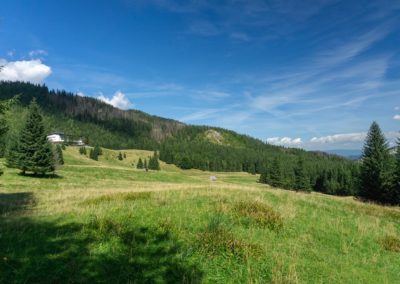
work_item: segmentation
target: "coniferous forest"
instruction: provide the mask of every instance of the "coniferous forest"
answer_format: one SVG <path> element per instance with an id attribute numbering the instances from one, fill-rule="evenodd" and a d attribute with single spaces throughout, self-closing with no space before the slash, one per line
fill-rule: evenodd
<path id="1" fill-rule="evenodd" d="M 61 130 L 70 135 L 84 137 L 87 144 L 97 146 L 90 150 L 89 156 L 96 161 L 99 154 L 99 146 L 113 149 L 132 148 L 154 150 L 154 156 L 148 161 L 139 160 L 137 168 L 160 169 L 158 159 L 170 164 L 174 164 L 183 169 L 196 169 L 221 172 L 247 172 L 253 174 L 260 174 L 259 182 L 281 188 L 307 192 L 314 191 L 335 195 L 357 195 L 364 199 L 385 203 L 399 203 L 400 199 L 399 187 L 400 167 L 399 150 L 396 156 L 390 155 L 387 143 L 377 123 L 373 122 L 367 138 L 362 159 L 356 162 L 322 152 L 312 152 L 294 148 L 288 148 L 271 145 L 254 138 L 221 128 L 187 125 L 176 121 L 153 116 L 134 110 L 124 111 L 113 107 L 94 98 L 82 97 L 63 91 L 49 91 L 46 86 L 20 82 L 1 82 L 0 87 L 0 99 L 5 100 L 14 99 L 13 104 L 8 103 L 9 113 L 19 111 L 26 114 L 21 116 L 6 116 L 4 106 L 2 118 L 7 120 L 13 130 L 6 134 L 9 127 L 2 123 L 1 153 L 9 153 L 7 162 L 10 166 L 19 167 L 22 155 L 24 140 L 15 133 L 17 128 L 24 133 L 35 129 L 31 124 L 33 119 L 39 120 L 38 113 L 43 113 L 42 126 L 36 129 L 41 135 L 25 133 L 32 136 L 43 137 L 44 133 Z M 27 170 L 37 173 L 52 172 L 55 165 L 48 163 L 39 167 L 20 167 L 23 172 Z M 43 140 L 39 160 L 50 160 L 51 150 Z M 62 165 L 62 151 L 56 147 L 55 152 L 56 160 Z M 87 149 L 80 148 L 81 154 Z M 22 117 L 28 117 L 26 121 L 22 121 Z"/>

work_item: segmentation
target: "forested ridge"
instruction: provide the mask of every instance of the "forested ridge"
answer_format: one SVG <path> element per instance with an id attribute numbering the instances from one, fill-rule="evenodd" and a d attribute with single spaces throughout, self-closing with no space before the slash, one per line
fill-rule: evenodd
<path id="1" fill-rule="evenodd" d="M 21 82 L 0 82 L 0 100 L 9 99 L 18 95 L 19 105 L 15 106 L 15 113 L 21 112 L 21 107 L 25 108 L 35 97 L 38 104 L 47 116 L 49 131 L 62 131 L 70 135 L 77 136 L 82 136 L 88 139 L 90 143 L 96 143 L 108 148 L 135 148 L 152 149 L 157 148 L 158 143 L 165 137 L 171 135 L 184 125 L 180 122 L 153 116 L 137 110 L 121 110 L 94 98 L 84 97 L 62 90 L 49 90 L 47 86 Z"/>
<path id="2" fill-rule="evenodd" d="M 225 129 L 213 127 L 186 125 L 177 121 L 149 115 L 137 110 L 121 110 L 94 98 L 83 97 L 64 91 L 50 90 L 44 85 L 37 85 L 21 82 L 0 82 L 0 99 L 3 100 L 18 96 L 19 103 L 14 106 L 13 113 L 23 113 L 34 97 L 43 111 L 48 131 L 62 131 L 70 135 L 81 136 L 87 138 L 89 144 L 115 149 L 131 148 L 155 150 L 160 150 L 160 159 L 168 163 L 175 164 L 184 169 L 191 168 L 214 171 L 243 171 L 255 174 L 262 174 L 260 182 L 271 184 L 275 186 L 291 189 L 299 182 L 298 169 L 299 162 L 305 170 L 301 171 L 303 187 L 314 190 L 331 194 L 349 195 L 355 193 L 358 173 L 358 164 L 340 157 L 320 152 L 308 152 L 300 149 L 286 148 L 267 144 L 260 140 Z M 23 115 L 15 116 L 11 115 L 9 119 L 16 129 L 20 126 L 19 120 Z"/>

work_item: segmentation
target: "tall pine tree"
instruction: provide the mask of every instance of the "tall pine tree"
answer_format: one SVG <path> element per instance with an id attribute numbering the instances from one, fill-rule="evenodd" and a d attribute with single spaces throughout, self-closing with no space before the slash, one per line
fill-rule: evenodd
<path id="1" fill-rule="evenodd" d="M 364 146 L 360 176 L 360 182 L 359 195 L 364 199 L 382 202 L 386 202 L 386 198 L 387 192 L 390 187 L 390 157 L 387 142 L 379 126 L 376 122 L 373 122 L 369 130 Z"/>
<path id="2" fill-rule="evenodd" d="M 398 138 L 396 150 L 395 159 L 395 165 L 393 175 L 393 180 L 391 189 L 388 197 L 389 201 L 389 203 L 394 204 L 400 204 L 400 138 Z"/>
<path id="3" fill-rule="evenodd" d="M 55 169 L 54 164 L 54 158 L 50 143 L 48 141 L 46 135 L 42 117 L 38 106 L 35 100 L 30 103 L 27 119 L 23 128 L 21 131 L 17 145 L 14 149 L 15 153 L 8 153 L 17 158 L 17 161 L 13 164 L 10 160 L 10 164 L 21 170 L 22 174 L 28 172 L 32 172 L 35 174 L 41 174 L 43 175 L 49 172 L 54 172 Z M 9 162 L 10 158 L 7 159 Z"/>
<path id="4" fill-rule="evenodd" d="M 306 173 L 304 166 L 304 163 L 302 158 L 299 158 L 299 159 L 296 166 L 294 170 L 295 174 L 295 184 L 294 186 L 296 191 L 301 191 L 310 192 L 311 190 L 310 182 L 309 178 Z"/>
<path id="5" fill-rule="evenodd" d="M 281 166 L 278 158 L 275 158 L 273 161 L 272 166 L 270 170 L 270 185 L 272 185 L 274 187 L 281 187 L 283 183 L 283 179 L 282 175 Z"/>

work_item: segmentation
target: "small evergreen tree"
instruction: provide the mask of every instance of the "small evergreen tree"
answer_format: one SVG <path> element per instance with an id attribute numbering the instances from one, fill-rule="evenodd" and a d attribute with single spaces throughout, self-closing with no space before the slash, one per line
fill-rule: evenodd
<path id="1" fill-rule="evenodd" d="M 61 146 L 62 151 L 63 150 L 66 150 L 66 145 L 63 143 Z"/>
<path id="2" fill-rule="evenodd" d="M 96 148 L 96 147 L 92 149 L 91 148 L 89 154 L 89 158 L 93 160 L 98 161 L 98 150 Z"/>
<path id="3" fill-rule="evenodd" d="M 301 157 L 298 161 L 298 162 L 294 171 L 295 173 L 295 184 L 294 186 L 296 191 L 301 191 L 310 192 L 311 190 L 310 182 L 309 178 L 306 174 L 306 172 L 304 167 L 304 163 L 302 158 Z"/>
<path id="4" fill-rule="evenodd" d="M 275 158 L 273 161 L 272 166 L 270 172 L 270 185 L 271 185 L 275 187 L 281 187 L 283 182 L 282 172 L 281 170 L 281 166 L 278 158 Z"/>
<path id="5" fill-rule="evenodd" d="M 126 157 L 127 157 L 125 152 L 124 151 L 123 158 L 126 159 Z"/>
<path id="6" fill-rule="evenodd" d="M 144 161 L 144 166 L 143 166 L 146 171 L 148 170 L 148 166 L 146 158 Z"/>
<path id="7" fill-rule="evenodd" d="M 103 155 L 103 151 L 101 147 L 98 145 L 96 145 L 95 148 L 97 152 L 97 154 L 98 156 Z"/>
<path id="8" fill-rule="evenodd" d="M 360 185 L 359 194 L 362 198 L 382 202 L 386 202 L 386 192 L 388 191 L 390 178 L 390 157 L 387 142 L 379 126 L 376 122 L 373 122 L 369 130 L 364 146 L 360 177 Z"/>
<path id="9" fill-rule="evenodd" d="M 56 164 L 62 165 L 64 164 L 63 153 L 62 149 L 60 145 L 56 145 L 55 152 L 55 160 Z"/>
<path id="10" fill-rule="evenodd" d="M 85 150 L 85 147 L 80 147 L 79 150 L 80 155 L 83 155 Z"/>
<path id="11" fill-rule="evenodd" d="M 144 166 L 143 162 L 141 158 L 139 158 L 137 165 L 137 169 L 143 169 L 144 167 Z"/>
<path id="12" fill-rule="evenodd" d="M 121 152 L 119 152 L 118 156 L 118 160 L 122 161 L 123 160 L 123 156 Z"/>
<path id="13" fill-rule="evenodd" d="M 152 157 L 150 157 L 149 161 L 148 168 L 152 170 L 160 170 L 159 160 L 158 159 L 158 155 L 156 151 L 155 151 Z"/>
<path id="14" fill-rule="evenodd" d="M 17 158 L 17 163 L 14 165 L 21 170 L 24 175 L 27 171 L 36 174 L 43 174 L 50 172 L 54 172 L 54 158 L 50 143 L 48 142 L 45 131 L 42 117 L 38 106 L 35 100 L 30 103 L 28 115 L 24 126 L 19 136 L 18 145 L 15 149 L 17 152 L 11 155 Z"/>

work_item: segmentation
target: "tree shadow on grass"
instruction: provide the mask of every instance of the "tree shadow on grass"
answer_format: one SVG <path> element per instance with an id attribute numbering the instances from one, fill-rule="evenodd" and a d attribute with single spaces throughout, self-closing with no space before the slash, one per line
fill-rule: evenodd
<path id="1" fill-rule="evenodd" d="M 35 203 L 34 198 L 34 196 L 32 192 L 18 192 L 14 193 L 0 193 L 0 216 L 12 213 L 15 213 L 23 210 L 27 210 L 30 207 Z"/>
<path id="2" fill-rule="evenodd" d="M 19 176 L 23 177 L 27 177 L 41 179 L 61 179 L 64 177 L 55 173 L 47 174 L 43 174 L 26 173 L 18 173 Z"/>
<path id="3" fill-rule="evenodd" d="M 202 273 L 189 259 L 182 256 L 181 249 L 170 236 L 169 232 L 159 228 L 139 227 L 129 222 L 119 222 L 107 219 L 98 220 L 94 219 L 88 224 L 71 223 L 67 224 L 61 224 L 55 221 L 35 221 L 29 218 L 23 217 L 16 220 L 11 220 L 0 219 L 0 283 L 201 283 Z"/>

